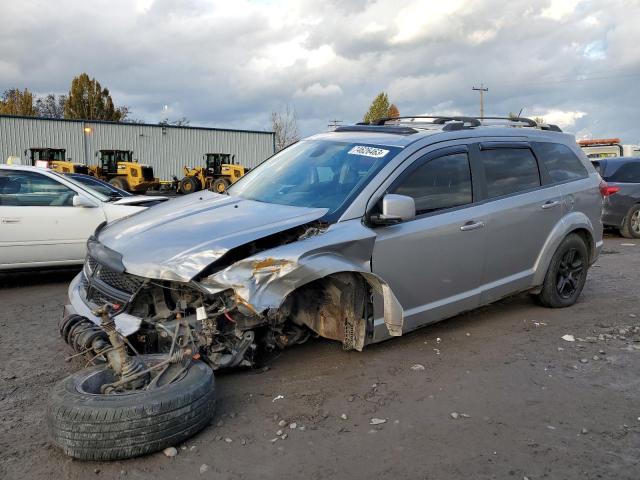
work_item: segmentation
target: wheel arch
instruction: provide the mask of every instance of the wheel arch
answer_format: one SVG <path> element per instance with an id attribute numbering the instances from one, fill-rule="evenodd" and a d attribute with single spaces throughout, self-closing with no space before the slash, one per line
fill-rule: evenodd
<path id="1" fill-rule="evenodd" d="M 575 233 L 585 240 L 589 253 L 590 263 L 593 263 L 597 257 L 598 250 L 596 244 L 594 227 L 588 216 L 581 212 L 571 212 L 563 217 L 552 230 L 539 254 L 534 266 L 534 271 L 533 286 L 538 287 L 542 285 L 552 258 L 560 243 L 570 234 Z"/>

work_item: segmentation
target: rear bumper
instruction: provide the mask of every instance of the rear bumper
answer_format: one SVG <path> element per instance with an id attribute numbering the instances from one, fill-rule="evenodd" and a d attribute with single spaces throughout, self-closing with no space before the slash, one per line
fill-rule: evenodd
<path id="1" fill-rule="evenodd" d="M 85 317 L 93 323 L 99 326 L 101 323 L 101 318 L 93 314 L 92 310 L 98 306 L 85 303 L 85 291 L 82 280 L 83 273 L 81 271 L 72 281 L 68 289 L 69 303 L 64 308 L 64 315 L 76 314 Z M 130 315 L 126 313 L 122 313 L 114 316 L 116 330 L 124 336 L 128 336 L 138 331 L 142 322 L 141 318 Z"/>

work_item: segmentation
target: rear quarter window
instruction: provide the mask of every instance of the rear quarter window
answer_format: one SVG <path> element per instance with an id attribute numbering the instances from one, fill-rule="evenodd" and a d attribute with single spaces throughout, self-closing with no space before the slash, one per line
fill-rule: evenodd
<path id="1" fill-rule="evenodd" d="M 588 173 L 581 161 L 573 151 L 565 145 L 548 142 L 536 142 L 534 145 L 540 160 L 545 167 L 553 183 L 559 183 L 588 177 Z"/>

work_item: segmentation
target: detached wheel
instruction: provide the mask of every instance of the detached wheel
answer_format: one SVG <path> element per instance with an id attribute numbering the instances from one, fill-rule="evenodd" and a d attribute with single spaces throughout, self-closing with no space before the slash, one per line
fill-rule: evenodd
<path id="1" fill-rule="evenodd" d="M 223 178 L 218 178 L 212 183 L 211 190 L 217 193 L 224 193 L 230 184 L 230 183 L 227 179 Z"/>
<path id="2" fill-rule="evenodd" d="M 184 194 L 189 194 L 199 190 L 199 185 L 195 178 L 191 177 L 184 177 L 180 183 L 180 191 Z"/>
<path id="3" fill-rule="evenodd" d="M 128 192 L 130 191 L 129 186 L 129 185 L 126 179 L 119 177 L 115 177 L 110 180 L 109 181 L 110 184 L 117 188 L 124 190 Z"/>
<path id="4" fill-rule="evenodd" d="M 629 211 L 627 215 L 624 220 L 624 224 L 620 230 L 621 235 L 626 238 L 640 238 L 640 205 L 634 205 Z"/>
<path id="5" fill-rule="evenodd" d="M 117 460 L 143 455 L 176 445 L 192 436 L 210 423 L 215 408 L 215 385 L 213 371 L 204 362 L 194 362 L 186 372 L 174 382 L 148 390 L 140 390 L 117 394 L 100 394 L 100 387 L 116 379 L 112 370 L 105 365 L 85 369 L 70 376 L 55 385 L 50 400 L 47 416 L 53 442 L 68 455 L 83 460 Z M 162 355 L 142 355 L 141 359 L 148 365 L 166 358 Z"/>
<path id="6" fill-rule="evenodd" d="M 569 234 L 562 242 L 554 254 L 545 277 L 542 290 L 537 296 L 538 301 L 544 306 L 552 308 L 563 308 L 573 305 L 577 300 L 583 289 L 586 280 L 589 263 L 588 249 L 583 238 L 576 234 Z"/>

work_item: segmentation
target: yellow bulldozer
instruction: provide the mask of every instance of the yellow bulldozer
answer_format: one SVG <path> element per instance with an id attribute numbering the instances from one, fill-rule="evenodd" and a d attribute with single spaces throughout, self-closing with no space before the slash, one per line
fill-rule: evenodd
<path id="1" fill-rule="evenodd" d="M 235 163 L 235 155 L 223 153 L 208 153 L 203 156 L 205 166 L 201 166 L 192 168 L 184 166 L 184 176 L 180 181 L 178 185 L 178 193 L 186 194 L 201 190 L 208 189 L 217 193 L 223 193 L 230 185 L 234 183 L 246 173 L 249 169 Z"/>
<path id="2" fill-rule="evenodd" d="M 160 185 L 159 179 L 154 176 L 153 168 L 148 165 L 141 164 L 133 160 L 133 152 L 129 150 L 115 150 L 109 149 L 96 152 L 96 157 L 99 157 L 99 164 L 94 166 L 89 167 L 89 174 L 95 177 L 108 182 L 116 187 L 130 192 L 143 193 L 151 189 L 158 189 Z"/>
<path id="3" fill-rule="evenodd" d="M 80 163 L 75 163 L 65 157 L 66 153 L 66 149 L 44 148 L 34 147 L 24 151 L 25 155 L 29 159 L 31 166 L 41 166 L 60 173 L 76 173 L 87 174 L 88 172 L 88 166 Z"/>

